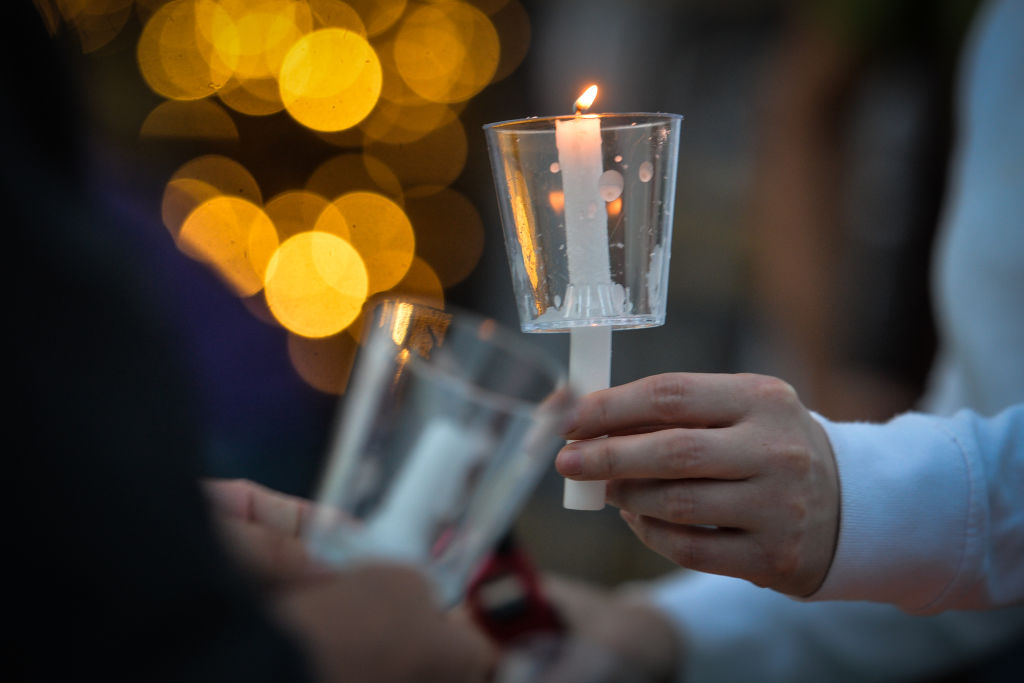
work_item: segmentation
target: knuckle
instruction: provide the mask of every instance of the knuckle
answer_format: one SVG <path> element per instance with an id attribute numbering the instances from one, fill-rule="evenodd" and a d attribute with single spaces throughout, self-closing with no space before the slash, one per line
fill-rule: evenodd
<path id="1" fill-rule="evenodd" d="M 800 479 L 804 478 L 810 473 L 812 466 L 812 455 L 810 449 L 799 443 L 784 443 L 779 445 L 774 449 L 773 458 L 777 466 L 783 469 L 790 475 Z"/>
<path id="2" fill-rule="evenodd" d="M 794 387 L 788 383 L 776 377 L 761 375 L 747 375 L 750 386 L 750 391 L 757 400 L 779 405 L 789 406 L 799 403 L 798 395 Z"/>
<path id="3" fill-rule="evenodd" d="M 664 373 L 650 378 L 649 388 L 651 409 L 655 417 L 663 422 L 670 422 L 678 419 L 682 406 L 682 399 L 686 392 L 685 382 L 685 376 L 679 373 Z"/>
<path id="4" fill-rule="evenodd" d="M 671 474 L 682 476 L 699 468 L 704 453 L 700 443 L 689 431 L 682 429 L 673 429 L 664 431 L 665 447 L 664 458 Z"/>
<path id="5" fill-rule="evenodd" d="M 693 519 L 696 511 L 696 503 L 692 494 L 687 487 L 674 487 L 666 490 L 663 506 L 669 521 L 680 523 L 684 523 Z"/>

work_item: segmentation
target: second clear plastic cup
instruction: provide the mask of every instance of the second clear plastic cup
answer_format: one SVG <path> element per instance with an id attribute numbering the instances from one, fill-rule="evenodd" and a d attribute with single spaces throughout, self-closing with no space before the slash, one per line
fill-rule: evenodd
<path id="1" fill-rule="evenodd" d="M 559 429 L 573 402 L 563 369 L 555 360 L 525 347 L 519 339 L 490 320 L 464 312 L 454 314 L 409 301 L 388 301 L 376 307 L 349 387 L 307 537 L 311 554 L 331 565 L 344 566 L 372 558 L 397 560 L 419 566 L 434 580 L 445 603 L 454 604 L 461 598 L 476 565 L 506 530 L 563 443 Z"/>

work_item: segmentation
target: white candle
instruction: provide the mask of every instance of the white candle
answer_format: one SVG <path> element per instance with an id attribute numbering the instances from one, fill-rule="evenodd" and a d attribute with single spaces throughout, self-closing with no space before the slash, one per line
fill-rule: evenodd
<path id="1" fill-rule="evenodd" d="M 570 329 L 570 354 L 569 369 L 570 383 L 581 395 L 608 388 L 610 384 L 611 335 L 611 327 L 584 327 Z M 599 510 L 604 507 L 606 491 L 606 481 L 576 481 L 567 479 L 564 484 L 563 497 L 563 508 L 577 510 Z"/>
<path id="2" fill-rule="evenodd" d="M 581 315 L 591 315 L 586 302 L 599 302 L 599 289 L 611 285 L 607 228 L 607 214 L 604 200 L 600 192 L 600 179 L 603 172 L 602 144 L 599 117 L 580 115 L 580 111 L 588 107 L 596 94 L 596 87 L 592 86 L 576 103 L 577 114 L 573 119 L 555 121 L 556 144 L 563 189 L 567 258 L 570 284 L 583 303 Z M 570 349 L 570 383 L 581 393 L 588 393 L 608 387 L 610 383 L 611 327 L 571 328 Z M 604 507 L 605 482 L 579 482 L 566 479 L 562 505 L 567 509 L 598 510 Z"/>
<path id="3" fill-rule="evenodd" d="M 600 193 L 599 183 L 603 168 L 599 119 L 595 117 L 577 116 L 570 120 L 556 120 L 556 144 L 563 188 L 567 254 L 570 283 L 577 288 L 611 284 L 608 244 L 606 204 Z"/>
<path id="4" fill-rule="evenodd" d="M 397 476 L 379 510 L 368 523 L 366 533 L 371 537 L 370 545 L 391 554 L 417 563 L 429 559 L 438 526 L 451 521 L 465 500 L 471 472 L 486 456 L 492 445 L 486 435 L 444 418 L 435 418 L 424 430 Z"/>

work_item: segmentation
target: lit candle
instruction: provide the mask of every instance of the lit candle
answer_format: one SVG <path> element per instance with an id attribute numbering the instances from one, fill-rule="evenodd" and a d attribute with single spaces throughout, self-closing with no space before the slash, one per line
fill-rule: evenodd
<path id="1" fill-rule="evenodd" d="M 597 86 L 590 86 L 575 103 L 575 118 L 555 121 L 558 159 L 562 180 L 569 279 L 577 297 L 583 298 L 584 309 L 598 298 L 600 289 L 611 285 L 607 228 L 607 213 L 604 199 L 600 193 L 600 183 L 603 167 L 600 118 L 583 115 L 596 98 Z M 611 326 L 571 327 L 569 372 L 571 384 L 582 394 L 608 388 L 610 384 L 611 342 Z M 604 508 L 605 481 L 585 482 L 566 480 L 562 505 L 568 509 L 597 510 Z"/>
<path id="2" fill-rule="evenodd" d="M 599 117 L 582 115 L 596 97 L 597 86 L 590 86 L 576 102 L 576 114 L 572 119 L 555 121 L 555 138 L 562 181 L 568 265 L 570 283 L 577 288 L 611 284 L 607 230 L 607 213 L 604 200 L 600 193 L 600 183 L 603 167 L 600 121 Z"/>

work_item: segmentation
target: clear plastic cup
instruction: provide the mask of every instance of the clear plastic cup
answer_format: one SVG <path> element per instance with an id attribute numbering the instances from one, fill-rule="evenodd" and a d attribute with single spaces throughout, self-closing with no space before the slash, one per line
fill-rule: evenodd
<path id="1" fill-rule="evenodd" d="M 663 325 L 665 317 L 678 151 L 682 117 L 675 114 L 634 113 L 531 118 L 484 125 L 498 197 L 506 248 L 521 327 L 524 332 L 550 332 L 577 327 L 604 326 L 621 329 Z"/>
<path id="2" fill-rule="evenodd" d="M 370 559 L 388 559 L 416 565 L 434 580 L 444 603 L 453 604 L 460 600 L 475 567 L 506 530 L 563 443 L 559 431 L 573 400 L 561 363 L 529 347 L 514 333 L 500 328 L 495 322 L 463 311 L 454 314 L 412 301 L 385 301 L 373 311 L 339 419 L 327 467 L 307 533 L 307 543 L 314 557 L 339 568 Z"/>

